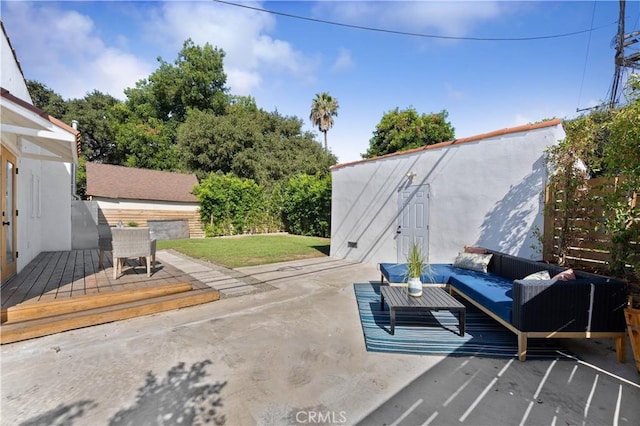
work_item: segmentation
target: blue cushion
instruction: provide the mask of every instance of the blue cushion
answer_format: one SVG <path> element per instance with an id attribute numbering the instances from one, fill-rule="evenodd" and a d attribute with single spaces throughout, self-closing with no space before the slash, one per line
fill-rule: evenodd
<path id="1" fill-rule="evenodd" d="M 424 283 L 448 283 L 453 269 L 459 269 L 447 264 L 432 264 L 430 267 L 430 271 L 424 270 L 421 276 L 421 281 Z M 406 264 L 398 263 L 380 263 L 379 266 L 381 272 L 385 278 L 390 283 L 402 283 L 407 282 L 408 277 L 407 266 Z"/>
<path id="2" fill-rule="evenodd" d="M 452 268 L 456 270 L 452 272 L 449 284 L 462 292 L 501 318 L 510 323 L 513 303 L 512 294 L 513 281 L 509 279 L 490 273 L 486 273 L 457 268 Z"/>
<path id="3" fill-rule="evenodd" d="M 420 279 L 424 283 L 445 283 L 450 284 L 509 323 L 511 322 L 512 304 L 512 291 L 513 281 L 495 274 L 469 270 L 455 267 L 450 264 L 432 264 L 430 274 L 423 272 Z M 407 265 L 395 263 L 380 263 L 378 268 L 389 283 L 402 283 L 407 281 Z"/>

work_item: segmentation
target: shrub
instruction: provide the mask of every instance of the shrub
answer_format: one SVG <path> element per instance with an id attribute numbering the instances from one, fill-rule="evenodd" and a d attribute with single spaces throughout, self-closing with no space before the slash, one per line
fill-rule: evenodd
<path id="1" fill-rule="evenodd" d="M 283 220 L 288 231 L 294 234 L 323 237 L 330 237 L 331 189 L 331 179 L 329 175 L 319 177 L 305 174 L 300 174 L 289 179 L 284 191 L 282 205 Z"/>
<path id="2" fill-rule="evenodd" d="M 261 227 L 261 223 L 265 209 L 265 200 L 262 188 L 257 185 L 254 180 L 238 178 L 230 174 L 225 175 L 213 173 L 194 188 L 194 194 L 199 198 L 201 219 L 205 224 L 205 231 L 207 236 L 224 235 L 229 235 L 254 232 Z"/>

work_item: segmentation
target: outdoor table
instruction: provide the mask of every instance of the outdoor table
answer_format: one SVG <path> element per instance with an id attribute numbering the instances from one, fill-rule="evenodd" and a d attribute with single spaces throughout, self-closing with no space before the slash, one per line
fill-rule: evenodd
<path id="1" fill-rule="evenodd" d="M 430 311 L 449 310 L 447 311 L 456 312 L 458 316 L 460 336 L 464 336 L 465 330 L 465 317 L 466 309 L 464 305 L 453 297 L 442 288 L 434 287 L 425 287 L 421 296 L 417 297 L 409 295 L 407 289 L 403 287 L 381 286 L 381 310 L 384 310 L 384 303 L 387 302 L 390 312 L 390 334 L 394 336 L 395 322 L 395 314 L 396 310 L 411 311 L 425 310 Z"/>

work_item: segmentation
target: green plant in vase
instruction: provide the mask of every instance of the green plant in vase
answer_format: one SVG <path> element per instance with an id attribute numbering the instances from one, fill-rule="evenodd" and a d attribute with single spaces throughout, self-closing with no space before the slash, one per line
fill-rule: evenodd
<path id="1" fill-rule="evenodd" d="M 408 280 L 407 282 L 409 295 L 416 297 L 420 297 L 422 294 L 422 288 L 421 275 L 423 270 L 425 258 L 419 245 L 414 241 L 410 246 L 407 257 L 407 268 Z"/>

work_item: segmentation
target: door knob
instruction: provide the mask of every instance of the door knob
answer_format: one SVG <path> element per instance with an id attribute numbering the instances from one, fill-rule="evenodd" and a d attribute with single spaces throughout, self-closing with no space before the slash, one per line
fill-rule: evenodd
<path id="1" fill-rule="evenodd" d="M 403 227 L 399 226 L 398 227 L 396 233 L 399 234 L 401 234 L 401 228 Z"/>
<path id="2" fill-rule="evenodd" d="M 2 223 L 3 227 L 4 225 L 9 226 L 10 224 L 10 222 L 6 221 L 8 222 L 3 221 Z"/>

